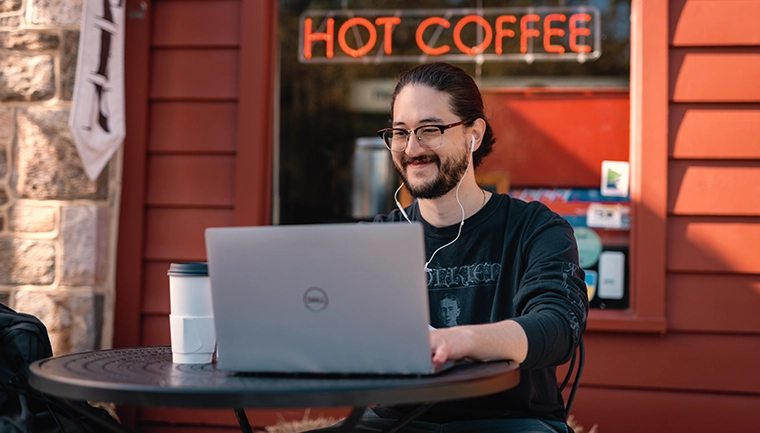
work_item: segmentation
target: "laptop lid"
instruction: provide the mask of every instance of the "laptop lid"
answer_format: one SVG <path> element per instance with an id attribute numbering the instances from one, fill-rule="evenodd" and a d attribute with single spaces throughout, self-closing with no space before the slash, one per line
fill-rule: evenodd
<path id="1" fill-rule="evenodd" d="M 434 373 L 430 355 L 428 330 L 429 316 L 422 226 L 417 224 L 326 224 L 311 225 L 208 228 L 205 235 L 217 336 L 217 367 L 223 370 L 241 372 L 402 374 L 429 374 Z"/>

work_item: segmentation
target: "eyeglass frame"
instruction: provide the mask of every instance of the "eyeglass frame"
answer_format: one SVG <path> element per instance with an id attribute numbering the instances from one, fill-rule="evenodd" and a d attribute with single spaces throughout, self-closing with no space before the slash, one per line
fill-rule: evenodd
<path id="1" fill-rule="evenodd" d="M 408 146 L 409 139 L 412 135 L 417 138 L 419 145 L 425 149 L 432 150 L 439 148 L 443 145 L 442 137 L 446 130 L 451 128 L 473 122 L 477 119 L 469 119 L 445 125 L 433 124 L 425 124 L 413 129 L 395 128 L 391 127 L 378 130 L 377 132 L 386 147 L 393 152 L 404 152 Z M 421 139 L 417 133 L 421 128 L 429 128 L 434 127 L 439 129 L 441 133 L 441 144 L 435 147 L 429 147 L 421 145 Z M 405 145 L 402 149 L 393 149 L 385 140 L 384 136 L 386 132 L 392 132 L 395 131 L 402 131 L 408 134 L 406 138 Z"/>

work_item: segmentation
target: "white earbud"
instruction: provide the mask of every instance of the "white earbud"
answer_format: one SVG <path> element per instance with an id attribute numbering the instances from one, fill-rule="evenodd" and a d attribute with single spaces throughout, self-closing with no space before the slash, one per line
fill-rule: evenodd
<path id="1" fill-rule="evenodd" d="M 470 148 L 471 153 L 474 152 L 475 138 L 476 137 L 472 136 L 471 145 L 471 150 Z"/>

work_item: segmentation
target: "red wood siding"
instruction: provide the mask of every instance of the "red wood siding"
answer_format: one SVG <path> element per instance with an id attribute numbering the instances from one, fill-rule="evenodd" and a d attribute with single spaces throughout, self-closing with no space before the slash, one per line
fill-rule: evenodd
<path id="1" fill-rule="evenodd" d="M 232 211 L 227 209 L 210 209 L 157 207 L 148 209 L 146 213 L 146 225 L 145 229 L 146 239 L 144 256 L 146 260 L 205 261 L 205 249 L 204 230 L 208 227 L 232 226 Z"/>
<path id="2" fill-rule="evenodd" d="M 238 95 L 237 81 L 238 61 L 238 53 L 236 49 L 224 48 L 212 49 L 174 48 L 172 49 L 154 49 L 151 61 L 151 71 L 152 81 L 150 97 L 154 99 L 187 99 L 226 100 L 236 99 Z"/>
<path id="3" fill-rule="evenodd" d="M 656 335 L 636 333 L 619 334 L 611 333 L 588 333 L 584 338 L 587 355 L 579 393 L 583 394 L 583 386 L 600 386 L 637 389 L 644 388 L 665 391 L 721 392 L 730 393 L 757 393 L 760 388 L 760 377 L 757 373 L 757 367 L 760 363 L 760 336 L 722 333 L 685 333 L 671 331 L 664 335 Z"/>
<path id="4" fill-rule="evenodd" d="M 167 269 L 172 261 L 205 261 L 204 230 L 208 227 L 267 223 L 270 213 L 268 195 L 271 188 L 271 163 L 273 54 L 270 50 L 276 8 L 238 0 L 153 0 L 146 9 L 143 2 L 130 0 L 132 38 L 142 37 L 145 44 L 131 51 L 127 62 L 128 72 L 136 73 L 150 85 L 131 79 L 133 88 L 142 90 L 128 121 L 131 146 L 125 166 L 125 179 L 137 179 L 124 190 L 135 186 L 140 194 L 125 194 L 122 210 L 122 225 L 130 230 L 120 232 L 120 255 L 136 258 L 120 269 L 117 291 L 122 304 L 128 305 L 132 324 L 128 338 L 117 339 L 117 346 L 165 345 L 170 343 L 168 322 L 169 302 Z M 157 418 L 147 409 L 136 415 L 128 410 L 127 425 L 140 426 L 140 431 L 169 431 L 206 432 L 228 430 L 237 426 L 231 411 L 217 421 L 218 416 L 196 416 L 200 411 L 180 410 L 160 412 Z M 261 428 L 276 421 L 274 411 L 252 412 L 248 416 Z M 302 418 L 303 410 L 285 414 L 290 419 Z M 210 426 L 194 426 L 189 423 L 206 424 Z"/>
<path id="5" fill-rule="evenodd" d="M 760 87 L 757 83 L 757 78 L 760 74 L 760 49 L 756 48 L 674 48 L 670 49 L 670 83 L 671 97 L 674 102 L 755 102 L 760 101 Z"/>
<path id="6" fill-rule="evenodd" d="M 204 47 L 239 46 L 240 22 L 237 18 L 240 11 L 240 0 L 190 1 L 173 0 L 175 1 L 153 1 L 152 42 L 153 47 L 185 47 L 189 46 Z"/>
<path id="7" fill-rule="evenodd" d="M 168 314 L 159 314 L 157 315 L 146 315 L 143 319 L 143 324 L 141 336 L 141 346 L 160 346 L 170 344 L 169 319 Z"/>
<path id="8" fill-rule="evenodd" d="M 151 128 L 148 142 L 151 152 L 188 152 L 197 153 L 220 152 L 231 153 L 236 150 L 236 127 L 237 107 L 235 102 L 223 102 L 207 101 L 203 102 L 185 101 L 154 101 L 151 106 Z"/>
<path id="9" fill-rule="evenodd" d="M 670 164 L 668 181 L 669 189 L 668 212 L 680 215 L 723 215 L 760 216 L 760 189 L 760 164 L 756 161 L 711 161 L 675 160 Z"/>
<path id="10" fill-rule="evenodd" d="M 760 260 L 757 253 L 760 242 L 760 218 L 740 217 L 674 217 L 668 218 L 668 257 L 667 262 L 669 271 L 692 272 L 753 273 L 760 273 Z"/>
<path id="11" fill-rule="evenodd" d="M 172 261 L 205 261 L 204 231 L 206 227 L 232 225 L 234 217 L 234 188 L 237 150 L 238 80 L 240 33 L 240 1 L 169 1 L 153 1 L 152 36 L 150 58 L 151 83 L 149 112 L 151 126 L 148 137 L 146 161 L 145 229 L 141 345 L 168 344 L 168 279 L 166 269 Z"/>
<path id="12" fill-rule="evenodd" d="M 676 104 L 671 106 L 669 127 L 670 131 L 670 157 L 682 159 L 760 159 L 760 104 Z"/>
<path id="13" fill-rule="evenodd" d="M 144 264 L 144 286 L 152 289 L 146 290 L 142 298 L 142 305 L 141 309 L 144 314 L 149 314 L 168 315 L 170 311 L 169 291 L 167 271 L 171 263 L 170 261 L 151 261 Z"/>
<path id="14" fill-rule="evenodd" d="M 148 181 L 147 204 L 157 206 L 216 206 L 229 207 L 233 206 L 235 155 L 203 155 L 199 154 L 185 155 L 164 155 L 151 155 L 147 169 Z"/>
<path id="15" fill-rule="evenodd" d="M 654 164 L 666 163 L 666 179 L 661 183 L 644 182 L 641 200 L 650 200 L 661 192 L 667 194 L 667 211 L 660 217 L 665 220 L 666 305 L 667 331 L 660 335 L 623 334 L 590 332 L 586 334 L 587 364 L 573 411 L 586 430 L 598 423 L 600 431 L 631 432 L 637 431 L 660 432 L 685 431 L 706 432 L 753 429 L 760 404 L 756 365 L 760 365 L 760 264 L 756 253 L 760 235 L 760 188 L 760 89 L 755 80 L 760 73 L 760 33 L 750 18 L 758 16 L 760 2 L 721 0 L 671 0 L 668 4 L 670 45 L 668 52 L 668 151 Z M 651 62 L 653 50 L 649 46 L 644 54 Z M 645 170 L 652 159 L 644 159 L 639 167 Z M 635 152 L 632 168 L 637 169 Z M 644 117 L 653 113 L 641 110 Z"/>
<path id="16" fill-rule="evenodd" d="M 599 432 L 630 433 L 673 433 L 678 432 L 705 433 L 754 431 L 756 422 L 756 415 L 760 409 L 760 398 L 754 395 L 736 395 L 717 393 L 704 393 L 596 387 L 585 387 L 578 393 L 573 412 L 579 423 L 588 431 L 596 423 Z"/>
<path id="17" fill-rule="evenodd" d="M 640 379 L 638 383 L 620 384 L 625 389 L 601 389 L 606 379 L 599 380 L 600 388 L 591 387 L 583 398 L 579 396 L 579 411 L 591 410 L 589 406 L 624 405 L 627 411 L 614 411 L 615 420 L 607 410 L 600 411 L 596 418 L 602 423 L 616 422 L 616 431 L 626 431 L 629 413 L 646 414 L 646 423 L 640 421 L 635 425 L 645 431 L 737 431 L 754 429 L 753 413 L 760 409 L 760 385 L 755 366 L 760 365 L 760 262 L 756 252 L 760 238 L 760 143 L 760 90 L 756 78 L 760 73 L 760 31 L 753 22 L 760 12 L 760 2 L 736 0 L 670 0 L 669 93 L 670 97 L 667 196 L 667 306 L 668 332 L 657 342 L 626 341 L 632 350 L 643 350 L 648 365 L 631 375 Z M 625 362 L 608 352 L 618 343 L 603 342 L 604 362 Z M 659 383 L 651 382 L 651 369 L 662 370 Z M 671 358 L 667 365 L 660 364 L 662 357 Z"/>
<path id="18" fill-rule="evenodd" d="M 760 334 L 760 275 L 719 274 L 715 275 L 672 273 L 668 279 L 668 308 L 669 328 L 674 331 L 708 333 Z"/>
<path id="19" fill-rule="evenodd" d="M 670 34 L 673 45 L 680 46 L 755 46 L 760 45 L 760 28 L 753 25 L 742 25 L 743 20 L 760 16 L 760 3 L 755 0 L 670 0 Z"/>

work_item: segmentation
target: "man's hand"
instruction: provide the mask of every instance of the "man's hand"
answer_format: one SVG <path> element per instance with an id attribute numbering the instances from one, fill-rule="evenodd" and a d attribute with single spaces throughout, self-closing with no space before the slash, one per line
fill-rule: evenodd
<path id="1" fill-rule="evenodd" d="M 434 365 L 439 366 L 451 361 L 455 361 L 464 358 L 471 350 L 473 336 L 471 331 L 465 326 L 458 326 L 456 327 L 430 330 L 430 343 L 432 359 Z"/>
<path id="2" fill-rule="evenodd" d="M 430 347 L 433 364 L 438 366 L 465 358 L 482 361 L 499 360 L 512 360 L 521 364 L 526 358 L 528 345 L 527 338 L 522 328 L 518 323 L 511 320 L 489 324 L 457 326 L 449 328 L 435 329 L 430 329 Z"/>

